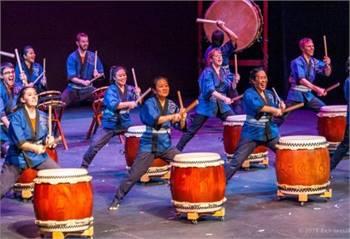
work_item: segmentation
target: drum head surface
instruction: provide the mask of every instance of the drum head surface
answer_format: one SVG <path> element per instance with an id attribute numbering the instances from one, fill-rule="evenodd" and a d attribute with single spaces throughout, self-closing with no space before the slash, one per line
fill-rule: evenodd
<path id="1" fill-rule="evenodd" d="M 214 1 L 205 14 L 205 18 L 211 20 L 220 20 L 224 21 L 226 26 L 230 29 L 238 36 L 237 47 L 236 51 L 240 51 L 244 49 L 249 47 L 259 36 L 261 32 L 262 18 L 259 7 L 254 4 L 248 0 L 236 0 L 234 1 Z M 214 31 L 218 29 L 215 24 L 204 23 L 204 29 L 207 37 L 210 42 L 211 40 L 211 36 Z M 224 41 L 226 43 L 229 39 L 226 33 Z"/>

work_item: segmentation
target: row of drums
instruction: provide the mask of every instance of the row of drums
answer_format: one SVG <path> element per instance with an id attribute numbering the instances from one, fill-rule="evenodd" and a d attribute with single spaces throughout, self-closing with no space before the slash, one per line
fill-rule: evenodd
<path id="1" fill-rule="evenodd" d="M 93 193 L 91 185 L 91 178 L 85 169 L 51 169 L 39 171 L 35 180 L 34 193 L 34 206 L 36 218 L 36 223 L 42 231 L 77 231 L 87 229 L 93 222 L 92 210 L 93 206 Z M 170 179 L 172 202 L 178 212 L 185 213 L 192 212 L 203 213 L 214 212 L 221 209 L 225 201 L 225 193 L 226 181 L 224 169 L 224 162 L 218 153 L 199 152 L 197 153 L 185 153 L 176 155 L 171 165 L 171 174 Z M 276 161 L 276 172 L 278 188 L 285 193 L 294 194 L 302 193 L 317 194 L 324 192 L 329 185 L 329 176 L 330 166 L 327 140 L 321 136 L 287 136 L 281 138 L 277 146 Z"/>

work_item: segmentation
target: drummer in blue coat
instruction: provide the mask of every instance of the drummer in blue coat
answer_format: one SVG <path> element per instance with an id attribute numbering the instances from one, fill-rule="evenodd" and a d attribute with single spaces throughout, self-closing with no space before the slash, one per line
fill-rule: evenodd
<path id="1" fill-rule="evenodd" d="M 101 62 L 99 57 L 97 56 L 96 71 L 94 67 L 95 63 L 95 52 L 88 51 L 89 41 L 88 35 L 84 33 L 77 33 L 76 40 L 77 50 L 71 53 L 68 57 L 66 62 L 67 78 L 69 82 L 67 88 L 63 91 L 62 96 L 62 101 L 66 103 L 66 107 L 67 106 L 74 102 L 79 102 L 88 99 L 92 99 L 92 93 L 95 89 L 91 84 L 90 80 L 96 77 L 102 76 L 104 71 L 103 66 Z"/>
<path id="2" fill-rule="evenodd" d="M 223 59 L 222 68 L 229 73 L 232 72 L 230 68 L 230 59 L 234 53 L 234 52 L 237 47 L 237 41 L 238 39 L 236 34 L 230 29 L 226 27 L 225 22 L 219 20 L 216 24 L 219 29 L 214 31 L 211 36 L 211 44 L 206 50 L 204 56 L 206 62 L 207 62 L 208 56 L 210 51 L 215 48 L 220 48 L 222 55 Z M 236 100 L 238 101 L 233 102 L 231 106 L 235 114 L 243 114 L 243 108 L 242 110 L 241 100 Z M 232 98 L 236 97 L 239 95 L 235 86 L 228 91 L 228 95 Z M 229 40 L 224 44 L 224 34 L 228 36 Z M 235 81 L 236 85 L 238 84 L 240 78 L 236 78 Z"/>
<path id="3" fill-rule="evenodd" d="M 136 96 L 140 94 L 140 88 L 136 87 L 136 88 L 126 84 L 127 78 L 126 69 L 121 66 L 112 66 L 110 70 L 110 78 L 111 84 L 106 91 L 103 102 L 102 125 L 98 129 L 92 140 L 88 149 L 84 155 L 81 167 L 88 168 L 98 151 L 111 140 L 111 138 L 117 135 L 123 134 L 132 124 L 129 111 L 137 106 L 136 100 Z"/>
<path id="4" fill-rule="evenodd" d="M 109 208 L 109 210 L 117 210 L 121 201 L 143 174 L 145 174 L 155 158 L 160 158 L 169 162 L 175 157 L 175 155 L 180 153 L 176 148 L 172 147 L 170 127 L 174 127 L 180 129 L 185 126 L 186 114 L 183 109 L 179 109 L 175 103 L 167 98 L 170 89 L 168 79 L 163 76 L 155 77 L 153 88 L 155 96 L 146 100 L 140 110 L 140 118 L 143 124 L 146 125 L 146 130 L 141 136 L 139 149 L 135 160 L 126 179 L 121 183 Z"/>
<path id="5" fill-rule="evenodd" d="M 42 169 L 59 168 L 58 164 L 47 155 L 45 147 L 54 145 L 54 139 L 52 136 L 48 136 L 47 116 L 36 108 L 38 101 L 38 97 L 35 88 L 28 86 L 30 87 L 23 87 L 19 93 L 17 101 L 17 110 L 11 115 L 8 135 L 9 137 L 10 146 L 5 159 L 0 176 L 1 198 L 4 196 L 7 191 L 11 189 L 24 169 L 33 168 L 40 170 Z"/>
<path id="6" fill-rule="evenodd" d="M 282 101 L 278 104 L 271 91 L 266 89 L 268 80 L 265 71 L 261 68 L 255 68 L 250 73 L 250 82 L 253 86 L 245 91 L 243 98 L 243 106 L 247 116 L 241 132 L 239 144 L 231 161 L 225 166 L 226 179 L 229 180 L 242 165 L 247 158 L 254 150 L 259 145 L 264 145 L 275 151 L 280 136 L 278 126 L 272 121 L 272 117 L 274 116 L 278 117 L 282 115 L 286 105 Z"/>
<path id="7" fill-rule="evenodd" d="M 15 78 L 15 74 L 14 67 L 12 63 L 6 62 L 1 65 L 1 75 L 2 79 L 0 82 L 0 135 L 1 153 L 1 157 L 4 157 L 6 154 L 8 146 L 8 130 L 10 122 L 9 120 L 9 116 L 13 111 L 16 105 L 16 96 L 14 90 Z"/>
<path id="8" fill-rule="evenodd" d="M 304 38 L 299 41 L 299 46 L 302 54 L 291 62 L 291 73 L 289 79 L 291 86 L 289 90 L 286 103 L 289 105 L 304 102 L 305 106 L 317 112 L 319 111 L 321 107 L 325 105 L 324 102 L 314 95 L 311 91 L 315 91 L 318 96 L 325 96 L 327 93 L 325 89 L 317 86 L 314 83 L 317 74 L 321 75 L 330 76 L 332 70 L 331 67 L 331 60 L 328 56 L 324 56 L 323 61 L 317 59 L 313 57 L 314 53 L 314 44 L 311 38 Z"/>
<path id="9" fill-rule="evenodd" d="M 23 48 L 22 53 L 22 58 L 21 65 L 23 72 L 22 74 L 17 63 L 15 70 L 16 72 L 15 88 L 16 86 L 17 93 L 22 87 L 27 86 L 34 86 L 36 89 L 38 93 L 39 93 L 46 90 L 46 86 L 47 82 L 46 76 L 41 74 L 43 73 L 43 69 L 42 65 L 36 62 L 35 63 L 36 55 L 36 54 L 33 47 L 29 45 L 28 45 Z M 28 82 L 24 85 L 23 82 Z M 41 75 L 42 75 L 40 78 L 37 78 Z"/>
<path id="10" fill-rule="evenodd" d="M 241 77 L 238 74 L 234 77 L 232 73 L 223 69 L 221 66 L 223 62 L 222 54 L 220 48 L 215 48 L 208 54 L 208 65 L 201 74 L 198 80 L 200 90 L 199 101 L 194 118 L 191 125 L 185 133 L 184 133 L 176 146 L 178 150 L 182 151 L 186 145 L 203 125 L 209 117 L 218 117 L 222 120 L 225 121 L 228 116 L 234 115 L 234 114 L 229 105 L 232 103 L 232 99 L 226 96 L 227 92 L 232 88 L 236 87 L 235 81 Z"/>

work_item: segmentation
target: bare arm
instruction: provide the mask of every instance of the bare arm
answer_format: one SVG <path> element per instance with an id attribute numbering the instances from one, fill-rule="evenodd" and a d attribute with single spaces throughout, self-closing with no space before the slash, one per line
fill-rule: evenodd
<path id="1" fill-rule="evenodd" d="M 232 102 L 230 98 L 225 96 L 225 95 L 222 94 L 216 91 L 213 91 L 212 96 L 214 96 L 216 99 L 224 101 L 226 104 L 231 104 Z"/>
<path id="2" fill-rule="evenodd" d="M 1 120 L 7 129 L 9 128 L 9 125 L 10 123 L 7 117 L 8 116 L 4 116 L 0 118 L 2 119 Z"/>
<path id="3" fill-rule="evenodd" d="M 326 95 L 326 93 L 325 89 L 317 86 L 311 83 L 311 82 L 304 78 L 300 79 L 300 84 L 305 86 L 314 91 L 320 96 Z"/>
<path id="4" fill-rule="evenodd" d="M 238 37 L 232 30 L 225 26 L 225 23 L 222 21 L 217 21 L 217 26 L 226 33 L 232 42 L 232 43 L 236 44 L 236 43 L 238 39 Z"/>
<path id="5" fill-rule="evenodd" d="M 24 150 L 25 151 L 31 151 L 35 153 L 40 154 L 45 153 L 45 147 L 42 145 L 33 144 L 28 142 L 24 142 L 26 143 L 21 144 L 20 149 Z"/>

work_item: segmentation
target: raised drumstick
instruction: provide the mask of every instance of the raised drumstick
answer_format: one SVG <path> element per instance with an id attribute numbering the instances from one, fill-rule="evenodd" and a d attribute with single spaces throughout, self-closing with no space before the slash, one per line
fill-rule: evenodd
<path id="1" fill-rule="evenodd" d="M 138 88 L 138 85 L 136 76 L 134 68 L 131 69 L 132 71 L 134 83 L 135 88 Z M 141 95 L 137 94 L 136 93 L 137 99 L 141 97 L 139 96 Z"/>
<path id="2" fill-rule="evenodd" d="M 327 36 L 323 35 L 323 40 L 324 46 L 325 56 L 328 56 L 327 45 L 326 37 Z"/>
<path id="3" fill-rule="evenodd" d="M 237 54 L 234 54 L 234 59 L 235 73 L 237 76 L 238 72 L 238 67 L 237 58 Z"/>
<path id="4" fill-rule="evenodd" d="M 43 74 L 44 72 L 43 76 L 46 77 L 46 58 L 43 58 Z"/>
<path id="5" fill-rule="evenodd" d="M 95 51 L 94 60 L 94 70 L 97 71 L 97 51 Z"/>
<path id="6" fill-rule="evenodd" d="M 17 62 L 19 69 L 20 73 L 23 73 L 23 71 L 20 59 L 17 47 L 15 50 L 15 54 L 16 56 Z"/>
<path id="7" fill-rule="evenodd" d="M 0 55 L 7 56 L 8 57 L 15 58 L 15 54 L 3 51 L 0 51 Z"/>
<path id="8" fill-rule="evenodd" d="M 177 91 L 178 99 L 180 107 L 180 108 L 184 108 L 183 102 L 182 99 L 181 92 L 179 91 Z"/>
<path id="9" fill-rule="evenodd" d="M 199 102 L 197 98 L 196 100 L 193 101 L 190 105 L 185 108 L 185 113 L 189 112 L 190 111 L 197 106 Z"/>
<path id="10" fill-rule="evenodd" d="M 215 20 L 211 20 L 207 19 L 197 18 L 196 21 L 198 23 L 208 23 L 215 24 L 218 22 Z"/>
<path id="11" fill-rule="evenodd" d="M 33 81 L 33 85 L 35 85 L 37 81 L 43 77 L 45 73 L 44 71 Z"/>
<path id="12" fill-rule="evenodd" d="M 272 87 L 272 89 L 275 95 L 278 102 L 279 104 L 281 101 L 281 100 L 276 91 L 275 88 Z"/>
<path id="13" fill-rule="evenodd" d="M 151 92 L 151 88 L 148 88 L 136 101 L 137 104 L 141 102 L 146 95 L 150 92 Z"/>
<path id="14" fill-rule="evenodd" d="M 295 110 L 304 106 L 304 103 L 300 103 L 296 104 L 287 108 L 283 111 L 283 113 L 287 113 L 291 111 Z"/>

